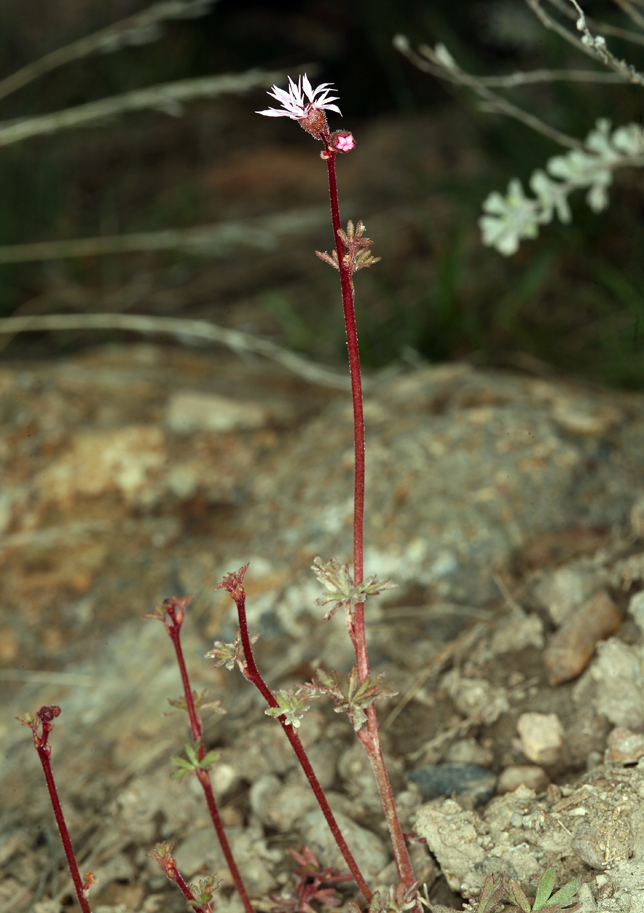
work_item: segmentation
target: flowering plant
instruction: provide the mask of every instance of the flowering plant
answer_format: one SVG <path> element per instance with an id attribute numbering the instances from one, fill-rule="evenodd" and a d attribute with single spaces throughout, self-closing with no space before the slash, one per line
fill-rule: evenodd
<path id="1" fill-rule="evenodd" d="M 364 607 L 366 599 L 393 586 L 387 581 L 379 583 L 374 576 L 364 580 L 365 435 L 360 361 L 354 307 L 354 273 L 375 264 L 381 258 L 372 256 L 363 221 L 341 225 L 336 170 L 336 155 L 350 153 L 356 146 L 352 133 L 346 130 L 330 131 L 326 112 L 341 113 L 329 82 L 313 87 L 305 74 L 296 81 L 290 78 L 288 91 L 274 85 L 268 94 L 281 105 L 257 112 L 263 116 L 291 118 L 324 147 L 320 154 L 327 167 L 334 246 L 332 253 L 316 251 L 318 257 L 339 272 L 343 310 L 348 347 L 354 426 L 354 460 L 353 569 L 334 560 L 315 559 L 313 570 L 328 592 L 317 604 L 334 603 L 324 617 L 329 618 L 342 606 L 348 633 L 354 647 L 356 662 L 350 673 L 345 693 L 335 672 L 318 671 L 316 679 L 291 690 L 273 693 L 262 677 L 253 654 L 253 643 L 258 635 L 251 636 L 247 626 L 245 581 L 248 565 L 224 576 L 218 588 L 226 590 L 235 604 L 239 623 L 238 636 L 232 644 L 216 643 L 210 654 L 217 666 L 238 667 L 245 678 L 259 690 L 268 705 L 266 713 L 277 720 L 294 751 L 348 867 L 350 876 L 321 868 L 309 848 L 291 855 L 299 865 L 300 883 L 292 898 L 278 903 L 278 908 L 311 913 L 311 900 L 334 906 L 337 902 L 332 887 L 321 887 L 353 878 L 370 910 L 379 913 L 390 907 L 419 911 L 413 869 L 396 809 L 382 751 L 374 702 L 393 693 L 381 686 L 382 673 L 371 676 L 366 644 Z M 371 763 L 391 838 L 399 882 L 391 904 L 370 889 L 338 824 L 298 734 L 298 726 L 312 699 L 330 696 L 337 712 L 346 714 Z M 253 905 L 230 848 L 212 788 L 210 771 L 218 756 L 206 749 L 199 709 L 203 696 L 192 690 L 181 644 L 181 630 L 191 598 L 169 597 L 149 617 L 161 621 L 173 645 L 183 684 L 183 696 L 170 701 L 172 707 L 187 712 L 192 739 L 186 746 L 186 757 L 173 757 L 176 780 L 193 773 L 201 787 L 230 872 L 246 913 L 253 913 Z M 89 872 L 81 882 L 63 814 L 55 792 L 47 739 L 60 708 L 44 708 L 34 717 L 26 717 L 22 722 L 31 727 L 43 767 L 81 910 L 89 913 L 88 889 L 94 878 Z M 212 896 L 219 882 L 213 875 L 198 886 L 188 884 L 178 871 L 171 844 L 162 843 L 150 854 L 179 888 L 190 906 L 200 913 L 210 913 Z"/>

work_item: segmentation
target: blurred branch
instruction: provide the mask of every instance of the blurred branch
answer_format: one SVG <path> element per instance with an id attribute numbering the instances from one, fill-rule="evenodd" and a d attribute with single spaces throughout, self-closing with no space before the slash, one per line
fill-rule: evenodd
<path id="1" fill-rule="evenodd" d="M 239 94 L 261 87 L 267 87 L 285 80 L 285 74 L 281 72 L 270 73 L 253 69 L 243 74 L 228 74 L 182 80 L 141 89 L 45 115 L 0 123 L 0 147 L 39 135 L 53 133 L 58 130 L 82 126 L 124 113 L 148 108 L 160 110 L 175 117 L 183 112 L 182 103 L 200 98 L 214 98 L 224 94 Z"/>
<path id="2" fill-rule="evenodd" d="M 608 50 L 605 39 L 600 35 L 594 36 L 590 30 L 584 13 L 577 0 L 569 0 L 578 15 L 575 22 L 577 30 L 583 35 L 580 39 L 545 12 L 539 0 L 524 0 L 546 28 L 553 30 L 574 47 L 578 50 L 596 60 L 600 61 L 615 72 L 620 74 L 624 80 L 633 84 L 644 85 L 644 76 L 636 71 L 634 67 L 619 59 Z"/>
<path id="3" fill-rule="evenodd" d="M 644 45 L 644 35 L 603 22 L 598 21 L 590 17 L 586 17 L 587 23 L 598 32 L 608 34 L 636 44 Z M 636 25 L 644 28 L 644 19 L 632 6 L 627 0 L 613 0 L 623 12 L 631 18 Z M 577 14 L 571 9 L 567 0 L 548 0 L 551 4 L 569 19 L 576 20 Z"/>
<path id="4" fill-rule="evenodd" d="M 42 75 L 58 67 L 96 52 L 109 53 L 128 45 L 141 45 L 158 39 L 162 34 L 160 23 L 167 19 L 194 18 L 206 14 L 211 6 L 219 0 L 164 0 L 134 15 L 63 47 L 26 66 L 0 82 L 0 99 L 16 91 Z"/>
<path id="5" fill-rule="evenodd" d="M 183 249 L 195 254 L 223 256 L 229 253 L 232 246 L 244 246 L 269 250 L 277 245 L 279 236 L 298 233 L 323 223 L 329 213 L 321 208 L 293 210 L 278 214 L 259 218 L 192 227 L 183 229 L 174 229 L 118 235 L 0 246 L 0 263 L 13 263 L 132 252 L 174 249 Z"/>
<path id="6" fill-rule="evenodd" d="M 394 47 L 410 60 L 418 68 L 440 78 L 470 88 L 485 101 L 490 110 L 513 117 L 532 129 L 565 147 L 573 149 L 583 149 L 585 145 L 578 140 L 550 126 L 540 119 L 515 105 L 496 93 L 491 91 L 481 78 L 464 72 L 457 64 L 443 45 L 437 45 L 436 51 L 425 45 L 419 46 L 420 56 L 411 50 L 408 40 L 405 36 L 396 35 L 393 40 Z"/>
<path id="7" fill-rule="evenodd" d="M 345 376 L 315 364 L 269 341 L 235 330 L 218 326 L 207 321 L 142 315 L 104 314 L 67 314 L 0 318 L 0 334 L 24 332 L 99 329 L 122 330 L 147 334 L 166 334 L 183 340 L 190 338 L 222 344 L 239 354 L 246 352 L 258 354 L 277 362 L 310 383 L 341 390 L 348 389 L 349 381 Z"/>

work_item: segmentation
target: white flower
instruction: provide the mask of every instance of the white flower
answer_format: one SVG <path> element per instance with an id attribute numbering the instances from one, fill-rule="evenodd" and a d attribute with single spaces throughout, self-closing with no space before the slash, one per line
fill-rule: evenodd
<path id="1" fill-rule="evenodd" d="M 290 85 L 288 92 L 273 85 L 273 91 L 266 93 L 281 104 L 282 109 L 270 108 L 256 113 L 272 117 L 280 117 L 284 116 L 294 120 L 300 120 L 306 117 L 312 108 L 334 111 L 341 115 L 340 109 L 331 102 L 337 101 L 338 97 L 329 97 L 331 83 L 324 83 L 313 89 L 306 74 L 299 77 L 297 84 L 288 76 Z M 308 103 L 304 97 L 308 98 Z"/>

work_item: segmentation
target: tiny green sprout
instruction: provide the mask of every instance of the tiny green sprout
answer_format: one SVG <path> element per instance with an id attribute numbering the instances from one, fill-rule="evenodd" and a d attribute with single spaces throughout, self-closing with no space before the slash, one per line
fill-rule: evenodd
<path id="1" fill-rule="evenodd" d="M 200 880 L 199 885 L 191 884 L 189 886 L 195 898 L 187 901 L 188 905 L 196 909 L 212 902 L 215 892 L 220 888 L 222 881 L 215 875 L 211 875 Z"/>
<path id="2" fill-rule="evenodd" d="M 532 904 L 521 888 L 513 879 L 509 879 L 506 888 L 506 892 L 517 913 L 536 913 L 540 911 L 544 913 L 558 913 L 566 908 L 567 913 L 572 913 L 580 907 L 580 903 L 573 903 L 581 885 L 581 876 L 573 879 L 553 894 L 556 876 L 555 867 L 551 867 L 543 873 L 538 884 L 535 898 Z"/>
<path id="3" fill-rule="evenodd" d="M 342 564 L 334 557 L 325 562 L 319 557 L 315 557 L 312 568 L 318 579 L 329 591 L 329 595 L 316 599 L 316 605 L 323 606 L 329 603 L 335 603 L 325 614 L 325 620 L 330 619 L 340 607 L 345 607 L 348 611 L 357 604 L 365 602 L 368 596 L 376 595 L 397 585 L 386 580 L 379 584 L 374 574 L 355 587 L 347 564 Z"/>
<path id="4" fill-rule="evenodd" d="M 200 743 L 198 739 L 193 745 L 186 744 L 185 749 L 188 760 L 179 756 L 173 756 L 171 759 L 178 769 L 171 774 L 171 779 L 181 780 L 185 775 L 191 771 L 204 770 L 209 770 L 213 764 L 217 761 L 220 756 L 217 752 L 213 751 L 208 752 L 200 761 L 198 754 Z"/>
<path id="5" fill-rule="evenodd" d="M 236 664 L 245 677 L 247 676 L 246 662 L 239 632 L 233 643 L 225 643 L 220 641 L 216 641 L 212 650 L 206 653 L 206 657 L 215 659 L 215 667 L 225 666 L 228 670 L 232 670 Z M 260 635 L 255 633 L 250 639 L 251 644 L 254 644 L 258 639 Z"/>
<path id="6" fill-rule="evenodd" d="M 561 913 L 575 913 L 582 905 L 578 902 L 573 903 L 581 885 L 581 876 L 576 877 L 553 894 L 556 877 L 555 867 L 551 867 L 542 874 L 538 884 L 535 899 L 531 901 L 517 882 L 503 873 L 491 873 L 486 878 L 478 898 L 466 904 L 464 910 L 468 913 L 491 913 L 502 910 L 506 913 Z M 439 904 L 433 904 L 423 901 L 435 913 L 457 913 L 455 909 Z"/>
<path id="7" fill-rule="evenodd" d="M 265 710 L 265 714 L 276 718 L 284 715 L 286 723 L 297 729 L 305 712 L 309 709 L 310 701 L 321 694 L 311 685 L 305 684 L 294 689 L 275 692 L 274 696 L 278 703 L 278 707 L 271 707 Z"/>
<path id="8" fill-rule="evenodd" d="M 206 702 L 207 689 L 203 689 L 200 694 L 194 688 L 192 693 L 195 710 L 211 710 L 222 715 L 226 713 L 226 709 L 221 706 L 221 699 L 216 699 L 210 702 Z M 178 712 L 189 712 L 185 695 L 182 695 L 177 699 L 168 698 L 168 703 L 175 709 L 164 714 L 164 716 L 170 716 Z"/>
<path id="9" fill-rule="evenodd" d="M 347 713 L 355 732 L 359 731 L 367 720 L 365 709 L 373 703 L 376 699 L 393 697 L 397 693 L 379 686 L 385 674 L 381 672 L 374 676 L 367 676 L 361 683 L 356 666 L 349 672 L 347 694 L 342 693 L 337 674 L 334 670 L 330 675 L 319 669 L 313 686 L 320 692 L 330 695 L 335 705 L 335 712 L 342 712 Z"/>

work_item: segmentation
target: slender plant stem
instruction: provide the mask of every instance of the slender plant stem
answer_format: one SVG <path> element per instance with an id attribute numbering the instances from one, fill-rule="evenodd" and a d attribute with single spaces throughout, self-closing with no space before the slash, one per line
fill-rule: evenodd
<path id="1" fill-rule="evenodd" d="M 198 741 L 198 758 L 202 761 L 206 754 L 203 737 L 201 720 L 197 712 L 191 687 L 180 638 L 181 627 L 183 622 L 186 603 L 177 600 L 166 603 L 166 610 L 170 620 L 165 626 L 173 644 L 181 676 L 193 740 Z M 213 825 L 223 852 L 234 883 L 246 913 L 254 913 L 254 909 L 231 849 L 221 818 L 214 794 L 208 770 L 199 769 L 195 771 L 204 793 Z"/>
<path id="2" fill-rule="evenodd" d="M 360 890 L 369 904 L 373 896 L 343 835 L 296 730 L 280 714 L 277 718 L 294 751 L 312 789 L 334 838 Z M 249 635 L 245 607 L 245 592 L 242 584 L 244 569 L 240 574 L 241 578 L 236 587 L 228 589 L 236 604 L 239 623 L 239 629 L 246 665 L 245 675 L 260 692 L 271 708 L 278 708 L 279 704 L 260 673 L 255 660 Z"/>
<path id="3" fill-rule="evenodd" d="M 349 264 L 346 260 L 339 231 L 341 227 L 335 161 L 336 155 L 327 146 L 325 156 L 327 164 L 330 203 L 339 269 L 349 359 L 354 426 L 354 520 L 353 525 L 354 585 L 362 584 L 364 573 L 365 450 L 365 433 L 360 361 L 355 315 L 354 287 Z M 372 705 L 367 708 L 367 729 L 356 732 L 366 751 L 373 770 L 391 837 L 398 873 L 404 884 L 411 887 L 415 880 L 411 862 L 397 812 L 382 752 L 375 709 Z M 364 602 L 355 606 L 350 634 L 355 649 L 358 674 L 362 682 L 369 674 L 364 615 Z"/>
<path id="4" fill-rule="evenodd" d="M 212 906 L 208 904 L 196 907 L 193 906 L 195 902 L 195 896 L 190 887 L 183 878 L 177 869 L 175 868 L 172 874 L 167 875 L 177 886 L 192 909 L 197 913 L 212 913 Z"/>
<path id="5" fill-rule="evenodd" d="M 42 737 L 38 735 L 34 727 L 33 732 L 34 745 L 39 756 L 56 821 L 79 905 L 84 913 L 91 913 L 91 907 L 83 889 L 83 885 L 56 786 L 50 760 L 51 748 L 47 742 L 53 723 L 44 718 L 43 711 L 54 708 L 42 708 L 39 715 L 42 726 Z M 55 708 L 59 714 L 59 708 Z"/>

